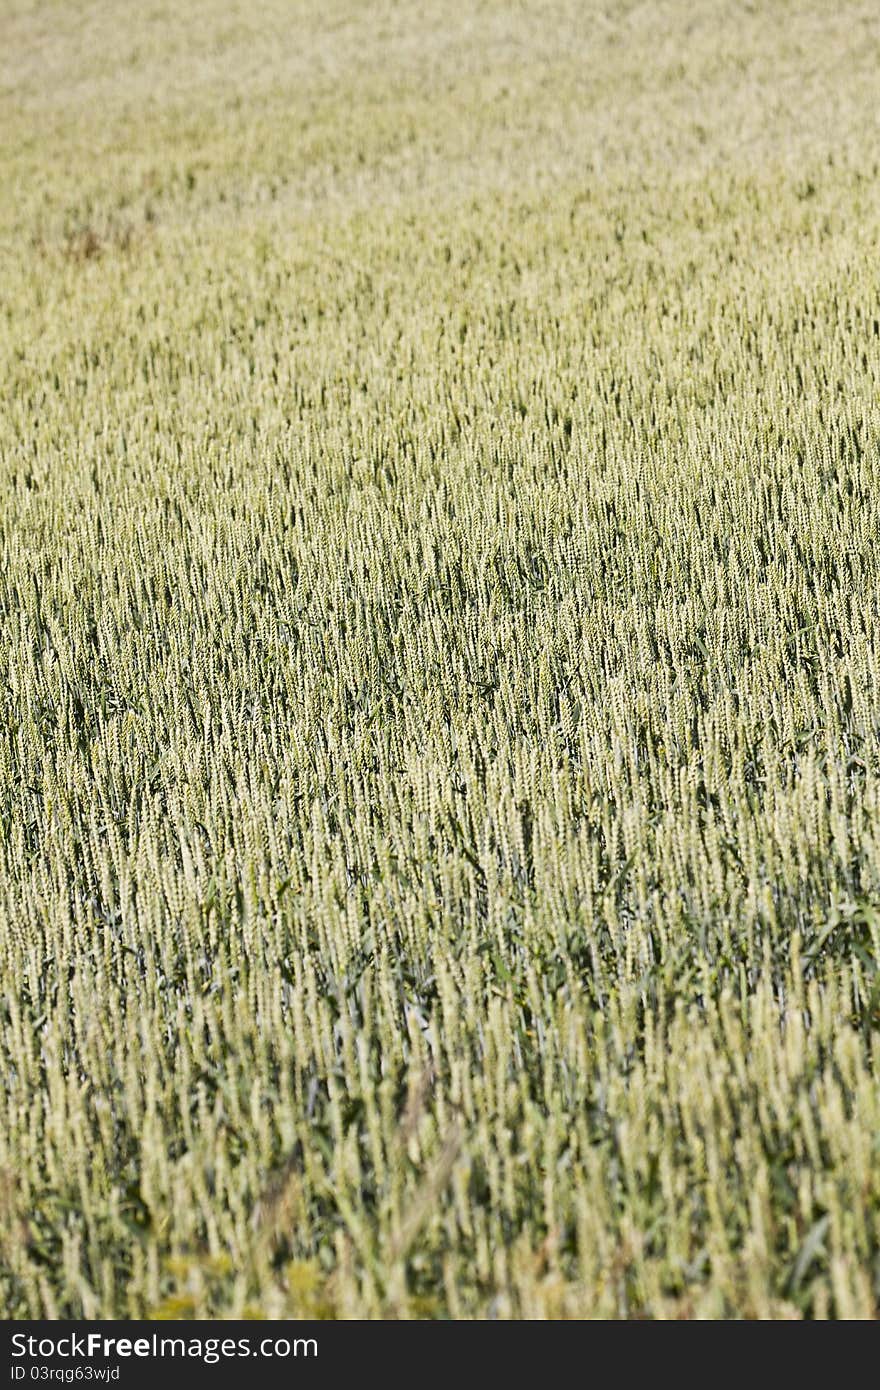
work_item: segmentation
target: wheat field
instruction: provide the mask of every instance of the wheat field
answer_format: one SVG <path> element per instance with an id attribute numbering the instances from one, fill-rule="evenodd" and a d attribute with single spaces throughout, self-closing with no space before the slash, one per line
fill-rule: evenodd
<path id="1" fill-rule="evenodd" d="M 874 1318 L 880 1305 L 880 119 L 880 18 L 874 3 L 713 0 L 238 1 L 4 0 L 0 4 L 0 1313 L 15 1317 Z"/>

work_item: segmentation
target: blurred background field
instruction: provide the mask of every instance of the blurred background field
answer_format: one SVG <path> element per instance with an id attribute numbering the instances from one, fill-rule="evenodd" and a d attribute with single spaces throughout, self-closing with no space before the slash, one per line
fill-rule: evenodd
<path id="1" fill-rule="evenodd" d="M 0 22 L 0 1309 L 6 1317 L 392 1317 L 875 1316 L 880 1300 L 880 606 L 879 15 L 871 3 L 472 3 L 145 3 L 1 0 Z"/>

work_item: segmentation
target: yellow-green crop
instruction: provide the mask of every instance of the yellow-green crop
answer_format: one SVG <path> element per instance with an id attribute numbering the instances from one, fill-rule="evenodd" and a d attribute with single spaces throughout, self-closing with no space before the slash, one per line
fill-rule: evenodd
<path id="1" fill-rule="evenodd" d="M 880 23 L 874 1 L 540 0 L 193 0 L 185 6 L 115 0 L 1 0 L 0 42 L 0 1308 L 6 1316 L 874 1316 L 880 1296 L 880 192 L 876 110 Z"/>

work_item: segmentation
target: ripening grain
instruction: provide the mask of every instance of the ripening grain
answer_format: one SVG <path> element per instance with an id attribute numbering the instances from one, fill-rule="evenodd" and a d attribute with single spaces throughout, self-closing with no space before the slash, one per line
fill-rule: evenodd
<path id="1" fill-rule="evenodd" d="M 663 3 L 197 0 L 187 7 L 7 0 L 0 21 L 0 1304 L 5 1317 L 348 1316 L 875 1316 L 880 1298 L 880 196 L 877 103 L 880 20 L 870 3 Z"/>

